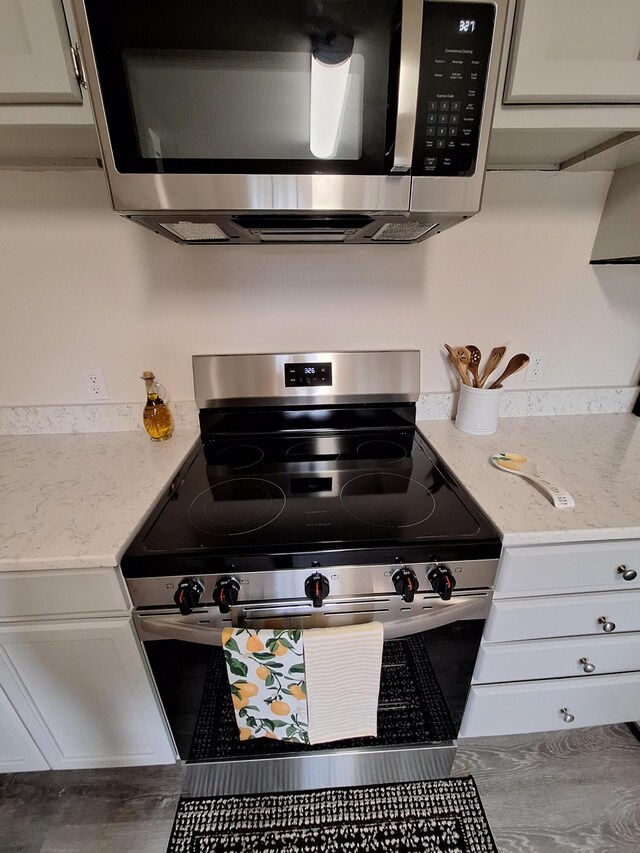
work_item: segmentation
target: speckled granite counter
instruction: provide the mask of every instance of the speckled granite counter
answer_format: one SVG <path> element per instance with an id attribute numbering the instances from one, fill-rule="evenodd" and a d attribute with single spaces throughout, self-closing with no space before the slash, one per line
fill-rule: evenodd
<path id="1" fill-rule="evenodd" d="M 418 425 L 422 433 L 492 521 L 502 536 L 504 544 L 510 546 L 595 540 L 640 538 L 640 419 L 630 414 L 517 418 L 502 418 L 496 435 L 479 437 L 467 435 L 457 430 L 452 421 L 421 421 Z M 537 463 L 539 471 L 571 493 L 577 503 L 574 509 L 556 510 L 542 494 L 522 478 L 499 471 L 488 461 L 491 455 L 499 451 L 524 453 Z"/>
<path id="2" fill-rule="evenodd" d="M 494 523 L 507 546 L 594 540 L 640 538 L 640 419 L 628 414 L 501 419 L 497 435 L 477 438 L 457 431 L 451 421 L 420 421 L 420 430 Z M 0 437 L 0 571 L 35 569 L 116 566 L 127 544 L 198 438 L 197 430 L 178 431 L 168 443 L 154 444 L 141 432 L 14 436 Z M 528 482 L 493 468 L 488 456 L 500 450 L 522 452 L 537 461 L 540 471 L 566 488 L 576 499 L 575 509 L 557 510 Z"/>
<path id="3" fill-rule="evenodd" d="M 198 437 L 197 430 L 179 431 L 167 442 L 153 444 L 143 432 L 16 436 L 0 436 L 0 571 L 54 568 L 71 568 L 116 566 L 126 545 L 150 510 L 162 490 L 169 484 Z"/>

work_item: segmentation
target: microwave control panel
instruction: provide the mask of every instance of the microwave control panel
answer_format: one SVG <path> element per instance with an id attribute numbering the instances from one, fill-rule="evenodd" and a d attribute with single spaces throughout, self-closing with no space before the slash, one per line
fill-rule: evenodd
<path id="1" fill-rule="evenodd" d="M 418 98 L 416 132 L 412 173 L 416 176 L 472 176 L 475 172 L 487 78 L 495 21 L 495 6 L 491 3 L 440 2 L 428 0 L 424 6 L 421 72 Z"/>

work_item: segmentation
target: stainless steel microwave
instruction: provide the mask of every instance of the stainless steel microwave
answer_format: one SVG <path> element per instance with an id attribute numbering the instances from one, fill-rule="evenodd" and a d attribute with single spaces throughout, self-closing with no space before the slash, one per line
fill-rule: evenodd
<path id="1" fill-rule="evenodd" d="M 94 109 L 105 170 L 115 211 L 177 242 L 227 244 L 279 242 L 414 243 L 470 217 L 480 209 L 488 144 L 508 0 L 182 0 L 73 0 L 80 38 L 80 48 Z"/>

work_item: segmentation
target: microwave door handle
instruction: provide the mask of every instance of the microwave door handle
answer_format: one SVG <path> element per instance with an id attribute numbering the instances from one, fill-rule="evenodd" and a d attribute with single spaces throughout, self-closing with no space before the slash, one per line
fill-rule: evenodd
<path id="1" fill-rule="evenodd" d="M 402 17 L 397 119 L 394 152 L 394 160 L 391 172 L 397 174 L 408 173 L 412 165 L 416 120 L 422 41 L 422 31 L 424 0 L 402 0 Z"/>

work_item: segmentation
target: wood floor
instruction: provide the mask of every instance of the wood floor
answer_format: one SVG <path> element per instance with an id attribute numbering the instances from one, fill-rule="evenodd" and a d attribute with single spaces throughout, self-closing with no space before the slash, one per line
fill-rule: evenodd
<path id="1" fill-rule="evenodd" d="M 500 851 L 510 853 L 640 853 L 640 744 L 625 726 L 617 726 L 545 734 L 463 741 L 454 768 L 454 775 L 474 774 Z M 182 769 L 175 767 L 53 772 L 0 776 L 0 852 L 5 853 L 164 853 L 182 783 Z"/>

